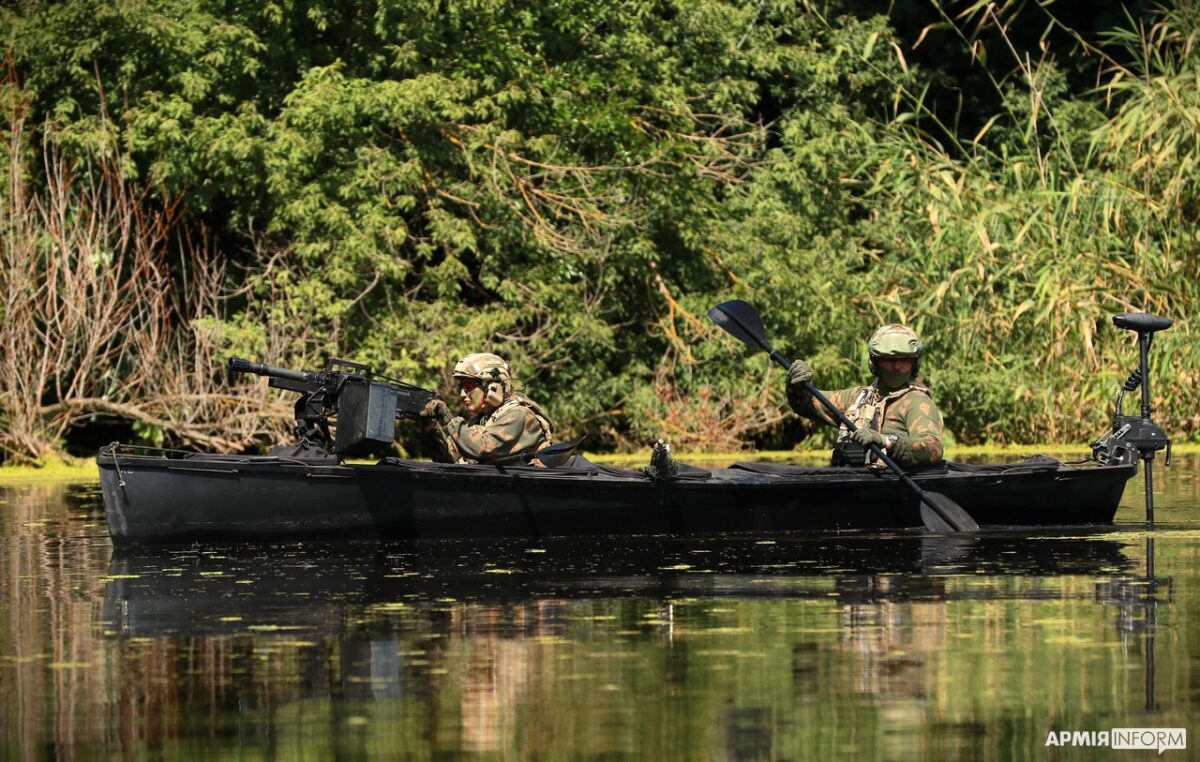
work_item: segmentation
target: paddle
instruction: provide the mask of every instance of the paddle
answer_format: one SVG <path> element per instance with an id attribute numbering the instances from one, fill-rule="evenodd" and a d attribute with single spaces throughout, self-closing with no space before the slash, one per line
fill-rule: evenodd
<path id="1" fill-rule="evenodd" d="M 553 468 L 560 466 L 572 456 L 586 438 L 588 434 L 584 435 L 574 441 L 554 443 L 534 454 L 524 453 L 506 457 L 487 462 L 487 465 L 511 465 L 519 463 L 530 463 L 535 460 L 540 461 L 543 466 Z"/>
<path id="2" fill-rule="evenodd" d="M 871 443 L 870 450 L 898 476 L 902 482 L 919 496 L 921 516 L 926 528 L 935 531 L 978 531 L 979 525 L 967 512 L 951 499 L 941 494 L 924 490 L 893 460 L 877 444 Z M 763 322 L 757 311 L 749 303 L 739 300 L 732 300 L 720 304 L 709 310 L 708 314 L 723 330 L 749 346 L 767 351 L 772 359 L 786 369 L 791 365 L 786 358 L 769 344 Z M 855 431 L 855 425 L 815 387 L 807 380 L 803 386 L 815 398 L 843 425 L 851 432 Z"/>

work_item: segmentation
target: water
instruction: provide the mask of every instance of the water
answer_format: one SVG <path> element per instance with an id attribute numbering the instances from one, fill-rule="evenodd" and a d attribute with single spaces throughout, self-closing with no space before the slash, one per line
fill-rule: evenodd
<path id="1" fill-rule="evenodd" d="M 339 546 L 207 547 L 113 555 L 95 484 L 0 487 L 0 759 L 428 759 L 434 757 L 708 759 L 1086 759 L 1150 753 L 1045 745 L 1049 731 L 1098 731 L 1118 727 L 1182 727 L 1194 734 L 1200 692 L 1200 464 L 1194 456 L 1156 473 L 1158 530 L 1142 531 L 1142 483 L 1131 482 L 1113 531 L 1004 533 L 975 538 L 933 538 L 917 534 L 459 542 Z M 1187 751 L 1166 751 L 1166 759 L 1195 756 L 1200 737 L 1192 736 Z"/>

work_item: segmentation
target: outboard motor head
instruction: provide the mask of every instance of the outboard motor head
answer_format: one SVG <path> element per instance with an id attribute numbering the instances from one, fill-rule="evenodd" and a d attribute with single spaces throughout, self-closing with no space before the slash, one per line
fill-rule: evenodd
<path id="1" fill-rule="evenodd" d="M 1157 451 L 1166 449 L 1165 465 L 1171 465 L 1171 443 L 1165 432 L 1151 420 L 1148 356 L 1154 333 L 1169 328 L 1173 320 L 1148 313 L 1127 313 L 1113 316 L 1115 326 L 1133 331 L 1138 334 L 1140 357 L 1139 368 L 1131 373 L 1118 393 L 1112 428 L 1110 432 L 1092 444 L 1093 458 L 1101 464 L 1132 463 L 1139 459 L 1145 461 L 1147 520 L 1153 524 L 1153 516 L 1151 463 Z M 1140 385 L 1142 393 L 1141 416 L 1125 416 L 1123 410 L 1124 393 L 1135 391 Z"/>

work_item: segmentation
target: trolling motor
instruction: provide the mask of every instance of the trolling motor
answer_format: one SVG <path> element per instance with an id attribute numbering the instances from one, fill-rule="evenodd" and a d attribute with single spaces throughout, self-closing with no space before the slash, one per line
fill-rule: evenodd
<path id="1" fill-rule="evenodd" d="M 1166 449 L 1165 465 L 1169 466 L 1171 461 L 1171 443 L 1165 432 L 1151 420 L 1148 356 L 1154 333 L 1169 328 L 1174 322 L 1170 319 L 1147 313 L 1127 313 L 1113 316 L 1113 323 L 1118 327 L 1137 332 L 1140 354 L 1139 368 L 1131 373 L 1118 393 L 1112 430 L 1092 445 L 1093 457 L 1101 464 L 1133 463 L 1140 458 L 1144 463 L 1145 495 L 1147 522 L 1153 526 L 1152 461 L 1157 451 Z M 1140 385 L 1142 393 L 1141 416 L 1126 416 L 1123 412 L 1123 398 L 1126 393 L 1135 391 Z"/>

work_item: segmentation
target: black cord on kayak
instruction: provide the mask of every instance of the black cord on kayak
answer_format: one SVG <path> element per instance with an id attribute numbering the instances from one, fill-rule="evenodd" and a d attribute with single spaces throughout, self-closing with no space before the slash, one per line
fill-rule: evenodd
<path id="1" fill-rule="evenodd" d="M 1135 369 L 1129 376 L 1123 385 L 1124 392 L 1133 392 L 1138 388 L 1142 381 L 1142 375 L 1140 369 Z"/>

